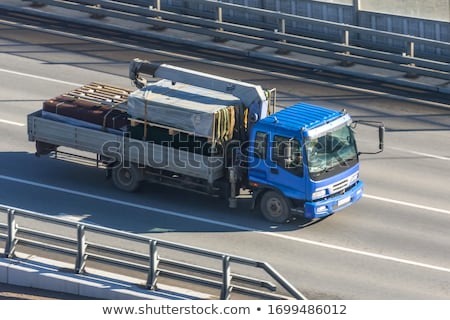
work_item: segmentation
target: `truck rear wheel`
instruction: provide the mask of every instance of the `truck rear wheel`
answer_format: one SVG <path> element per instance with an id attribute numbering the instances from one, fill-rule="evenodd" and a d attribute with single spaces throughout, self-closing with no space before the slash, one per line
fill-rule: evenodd
<path id="1" fill-rule="evenodd" d="M 287 221 L 290 216 L 290 209 L 289 204 L 286 198 L 279 193 L 274 191 L 266 191 L 262 196 L 260 203 L 260 208 L 261 212 L 265 218 L 269 221 L 276 223 L 283 223 Z"/>
<path id="2" fill-rule="evenodd" d="M 118 165 L 112 169 L 112 177 L 114 185 L 119 189 L 125 191 L 129 192 L 133 192 L 137 190 L 140 186 L 142 179 L 142 175 L 136 165 L 133 164 L 123 165 Z"/>

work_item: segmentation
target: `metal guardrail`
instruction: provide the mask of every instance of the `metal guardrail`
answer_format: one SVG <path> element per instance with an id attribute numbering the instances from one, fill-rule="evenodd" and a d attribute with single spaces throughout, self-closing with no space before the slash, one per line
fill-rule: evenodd
<path id="1" fill-rule="evenodd" d="M 6 224 L 0 222 L 0 229 L 7 232 L 0 232 L 0 240 L 5 239 L 5 246 L 4 253 L 5 257 L 12 258 L 19 248 L 33 248 L 42 253 L 51 252 L 68 256 L 75 258 L 74 273 L 84 273 L 89 263 L 90 267 L 94 262 L 129 272 L 134 271 L 146 274 L 146 287 L 150 290 L 157 290 L 158 281 L 163 277 L 193 284 L 197 286 L 214 288 L 220 290 L 219 298 L 225 300 L 230 299 L 232 293 L 237 293 L 247 296 L 266 299 L 306 299 L 304 295 L 295 288 L 272 267 L 268 263 L 247 258 L 203 249 L 171 242 L 153 239 L 139 235 L 95 225 L 77 222 L 30 211 L 18 209 L 0 205 L 0 213 L 6 214 Z M 221 265 L 221 269 L 200 265 L 201 257 L 209 258 L 211 263 Z M 121 240 L 121 248 L 112 245 L 110 240 L 105 244 L 96 239 L 102 236 L 108 239 Z M 251 277 L 231 270 L 233 265 L 233 269 L 250 268 Z M 49 232 L 50 227 L 56 226 L 61 229 L 59 234 Z M 171 258 L 162 257 L 160 252 L 164 249 L 168 249 L 166 254 L 171 253 Z M 24 218 L 23 224 L 18 224 L 18 218 Z M 147 248 L 145 253 L 137 250 L 137 248 Z M 264 279 L 254 278 L 259 272 Z M 26 221 L 32 225 L 27 227 Z M 281 288 L 271 282 L 277 283 Z"/>
<path id="2" fill-rule="evenodd" d="M 193 0 L 208 9 L 196 14 L 189 9 L 187 14 L 180 14 L 162 9 L 160 0 L 149 1 L 139 0 L 125 0 L 121 1 L 105 0 L 39 0 L 37 3 L 55 6 L 87 13 L 97 17 L 108 17 L 122 19 L 163 28 L 170 28 L 210 36 L 216 39 L 241 41 L 257 45 L 271 47 L 287 52 L 295 52 L 333 59 L 347 63 L 353 63 L 403 72 L 409 75 L 426 76 L 450 81 L 450 64 L 446 61 L 437 61 L 415 56 L 415 45 L 427 45 L 437 50 L 450 51 L 450 44 L 445 42 L 365 28 L 304 17 L 262 9 L 209 0 Z M 288 33 L 286 27 L 287 23 L 307 24 L 313 26 L 325 26 L 341 32 L 341 42 L 334 42 Z M 276 29 L 266 29 L 274 26 L 268 23 L 265 28 L 259 27 L 246 25 L 228 22 L 223 18 L 223 9 L 259 16 L 278 22 Z M 361 37 L 375 37 L 404 43 L 404 52 L 398 53 L 390 52 L 387 45 L 384 51 L 367 49 L 358 45 Z M 204 13 L 212 10 L 209 15 Z"/>

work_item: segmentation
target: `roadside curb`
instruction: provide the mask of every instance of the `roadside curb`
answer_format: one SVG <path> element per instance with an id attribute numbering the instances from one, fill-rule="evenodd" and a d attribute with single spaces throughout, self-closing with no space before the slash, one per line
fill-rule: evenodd
<path id="1" fill-rule="evenodd" d="M 42 258 L 38 258 L 34 257 L 12 258 L 0 258 L 0 283 L 53 291 L 98 299 L 109 300 L 187 300 L 209 299 L 208 296 L 184 289 L 172 288 L 168 286 L 160 285 L 158 290 L 154 291 L 146 290 L 141 280 L 128 277 L 120 276 L 97 270 L 89 269 L 89 273 L 83 274 L 77 274 L 69 272 L 71 265 Z"/>

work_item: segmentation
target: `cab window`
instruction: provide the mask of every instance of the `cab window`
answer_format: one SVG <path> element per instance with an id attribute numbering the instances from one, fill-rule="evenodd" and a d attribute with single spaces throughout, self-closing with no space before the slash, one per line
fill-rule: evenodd
<path id="1" fill-rule="evenodd" d="M 266 159 L 267 141 L 267 133 L 261 132 L 257 132 L 255 137 L 254 148 L 254 157 L 257 158 L 264 160 Z"/>
<path id="2" fill-rule="evenodd" d="M 279 166 L 292 173 L 299 176 L 303 176 L 303 157 L 300 143 L 297 139 L 280 136 L 275 135 L 273 140 L 272 153 L 272 161 Z"/>

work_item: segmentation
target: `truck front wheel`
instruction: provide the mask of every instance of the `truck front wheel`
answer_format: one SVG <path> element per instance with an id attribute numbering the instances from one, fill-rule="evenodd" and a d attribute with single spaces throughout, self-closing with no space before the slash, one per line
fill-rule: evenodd
<path id="1" fill-rule="evenodd" d="M 288 201 L 286 198 L 277 192 L 273 191 L 266 191 L 262 196 L 260 203 L 260 208 L 261 212 L 265 218 L 269 221 L 276 223 L 283 223 L 287 221 L 290 216 L 290 209 Z"/>
<path id="2" fill-rule="evenodd" d="M 140 186 L 142 180 L 142 176 L 138 168 L 133 164 L 129 164 L 125 166 L 118 165 L 112 168 L 112 179 L 114 184 L 118 189 L 129 192 L 133 192 L 137 190 Z"/>

